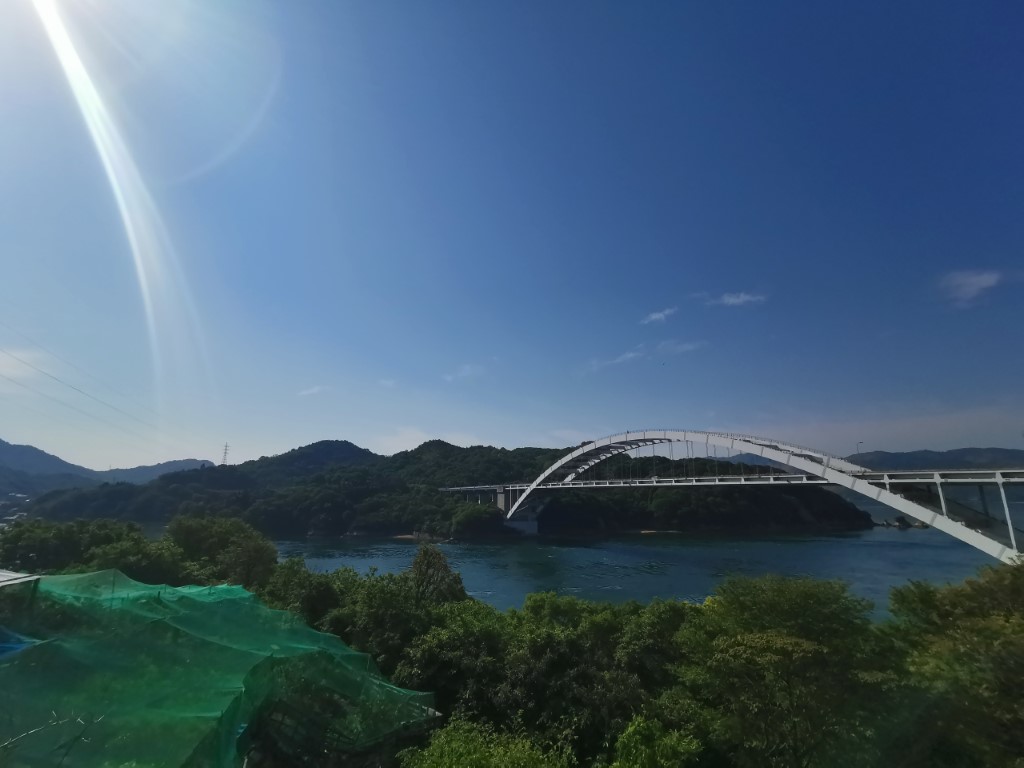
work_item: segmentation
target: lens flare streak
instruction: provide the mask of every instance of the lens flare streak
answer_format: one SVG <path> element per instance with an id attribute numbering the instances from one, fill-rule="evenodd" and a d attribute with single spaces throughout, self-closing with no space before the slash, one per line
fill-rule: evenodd
<path id="1" fill-rule="evenodd" d="M 187 340 L 178 339 L 179 344 L 195 349 L 197 340 L 195 317 L 175 256 L 174 251 L 161 216 L 113 116 L 77 48 L 55 0 L 33 0 L 33 4 L 57 57 L 91 137 L 117 204 L 120 218 L 130 247 L 145 313 L 156 386 L 159 392 L 169 368 L 168 351 L 161 344 L 158 321 L 165 322 L 178 335 L 184 328 L 192 332 Z"/>

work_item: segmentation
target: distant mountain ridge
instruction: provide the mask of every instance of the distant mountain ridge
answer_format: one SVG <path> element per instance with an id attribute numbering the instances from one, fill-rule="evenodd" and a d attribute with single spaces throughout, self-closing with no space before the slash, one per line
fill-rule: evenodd
<path id="1" fill-rule="evenodd" d="M 97 485 L 104 482 L 126 482 L 136 484 L 145 483 L 167 473 L 199 468 L 214 462 L 194 459 L 173 460 L 152 465 L 106 470 L 94 470 L 73 464 L 33 446 L 12 444 L 0 439 L 0 495 L 11 493 L 35 494 L 61 488 L 86 487 Z"/>
<path id="2" fill-rule="evenodd" d="M 140 467 L 98 471 L 75 465 L 29 445 L 14 445 L 0 440 L 0 501 L 9 494 L 19 494 L 35 499 L 50 492 L 78 488 L 84 492 L 105 483 L 147 486 L 156 479 L 161 486 L 136 493 L 127 486 L 117 484 L 110 489 L 124 488 L 114 496 L 134 500 L 124 508 L 135 510 L 126 516 L 138 516 L 146 506 L 160 507 L 160 499 L 167 500 L 166 489 L 175 485 L 203 487 L 206 492 L 241 492 L 259 494 L 307 484 L 319 484 L 322 477 L 341 469 L 388 467 L 383 473 L 374 468 L 377 477 L 391 475 L 432 487 L 531 480 L 568 450 L 528 448 L 511 450 L 480 446 L 473 449 L 459 448 L 440 441 L 429 441 L 415 449 L 384 457 L 344 440 L 324 440 L 279 454 L 221 468 L 211 461 L 188 459 Z M 947 451 L 867 452 L 848 457 L 852 462 L 878 470 L 1024 467 L 1024 450 L 999 448 L 966 448 Z M 773 462 L 752 454 L 740 454 L 717 460 L 771 466 Z M 122 504 L 107 493 L 100 504 L 113 514 Z M 717 469 L 710 459 L 704 470 L 713 474 Z"/>
<path id="3" fill-rule="evenodd" d="M 938 470 L 957 469 L 985 469 L 1024 468 L 1024 450 L 1003 448 L 962 448 L 945 451 L 920 450 L 908 452 L 892 452 L 878 451 L 859 453 L 848 457 L 848 461 L 876 470 L 909 470 L 932 469 Z"/>
<path id="4" fill-rule="evenodd" d="M 920 450 L 907 452 L 872 451 L 855 454 L 845 457 L 848 461 L 873 470 L 912 470 L 987 469 L 1024 468 L 1024 450 L 1003 448 L 962 448 L 945 451 Z M 754 454 L 744 453 L 730 457 L 730 461 L 751 465 L 772 466 L 784 466 Z"/>
<path id="5" fill-rule="evenodd" d="M 0 466 L 25 473 L 42 475 L 51 474 L 69 474 L 90 477 L 94 475 L 94 471 L 65 461 L 31 445 L 19 445 L 0 440 Z"/>
<path id="6" fill-rule="evenodd" d="M 178 460 L 171 460 L 153 465 L 146 465 L 129 468 L 116 468 L 108 470 L 93 471 L 94 475 L 103 482 L 126 482 L 136 484 L 142 484 L 165 474 L 199 468 L 213 465 L 214 461 L 191 459 L 182 459 Z"/>

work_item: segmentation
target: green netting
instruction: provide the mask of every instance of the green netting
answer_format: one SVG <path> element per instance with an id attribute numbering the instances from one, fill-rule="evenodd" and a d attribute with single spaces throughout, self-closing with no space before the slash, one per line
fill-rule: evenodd
<path id="1" fill-rule="evenodd" d="M 354 651 L 334 636 L 314 631 L 292 614 L 267 608 L 245 589 L 236 586 L 176 587 L 142 585 L 114 570 L 88 574 L 45 577 L 35 584 L 6 588 L 0 595 L 0 637 L 18 638 L 0 658 L 0 766 L 236 766 L 250 744 L 267 754 L 310 765 L 334 764 L 341 755 L 361 752 L 428 722 L 435 716 L 429 695 L 397 688 L 382 678 L 368 656 Z"/>

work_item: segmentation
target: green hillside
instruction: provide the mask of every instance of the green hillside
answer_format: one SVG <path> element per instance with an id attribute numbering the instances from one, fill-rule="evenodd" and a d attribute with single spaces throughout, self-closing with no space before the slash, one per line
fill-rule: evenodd
<path id="1" fill-rule="evenodd" d="M 441 487 L 530 481 L 566 451 L 562 449 L 470 447 L 465 449 L 436 440 L 390 457 L 382 457 L 344 441 L 323 441 L 285 453 L 231 466 L 216 466 L 165 475 L 145 485 L 105 484 L 96 488 L 55 491 L 36 500 L 27 509 L 37 516 L 58 520 L 104 518 L 160 522 L 178 514 L 213 514 L 240 518 L 271 535 L 281 537 L 354 534 L 394 535 L 417 532 L 460 537 L 507 535 L 501 512 L 495 507 L 441 491 Z M 601 534 L 640 529 L 712 531 L 795 530 L 850 530 L 871 526 L 870 516 L 822 488 L 723 488 L 619 490 L 538 494 L 538 502 L 544 505 L 540 521 L 541 533 Z M 634 477 L 714 472 L 711 462 L 621 457 L 615 469 Z M 718 470 L 726 471 L 725 462 L 718 461 Z"/>

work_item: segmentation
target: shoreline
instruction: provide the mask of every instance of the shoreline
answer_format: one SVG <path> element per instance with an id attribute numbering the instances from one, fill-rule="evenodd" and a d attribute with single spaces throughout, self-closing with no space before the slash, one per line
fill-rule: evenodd
<path id="1" fill-rule="evenodd" d="M 875 523 L 866 527 L 778 527 L 748 528 L 741 530 L 718 528 L 696 529 L 634 529 L 610 531 L 564 531 L 525 535 L 515 533 L 458 537 L 433 535 L 424 533 L 387 533 L 365 532 L 338 534 L 314 534 L 296 537 L 271 537 L 276 541 L 309 542 L 335 540 L 368 541 L 392 541 L 397 543 L 462 544 L 519 544 L 537 540 L 588 543 L 612 540 L 663 536 L 670 537 L 719 540 L 726 539 L 746 540 L 753 538 L 778 538 L 852 535 L 879 528 L 898 528 Z"/>

